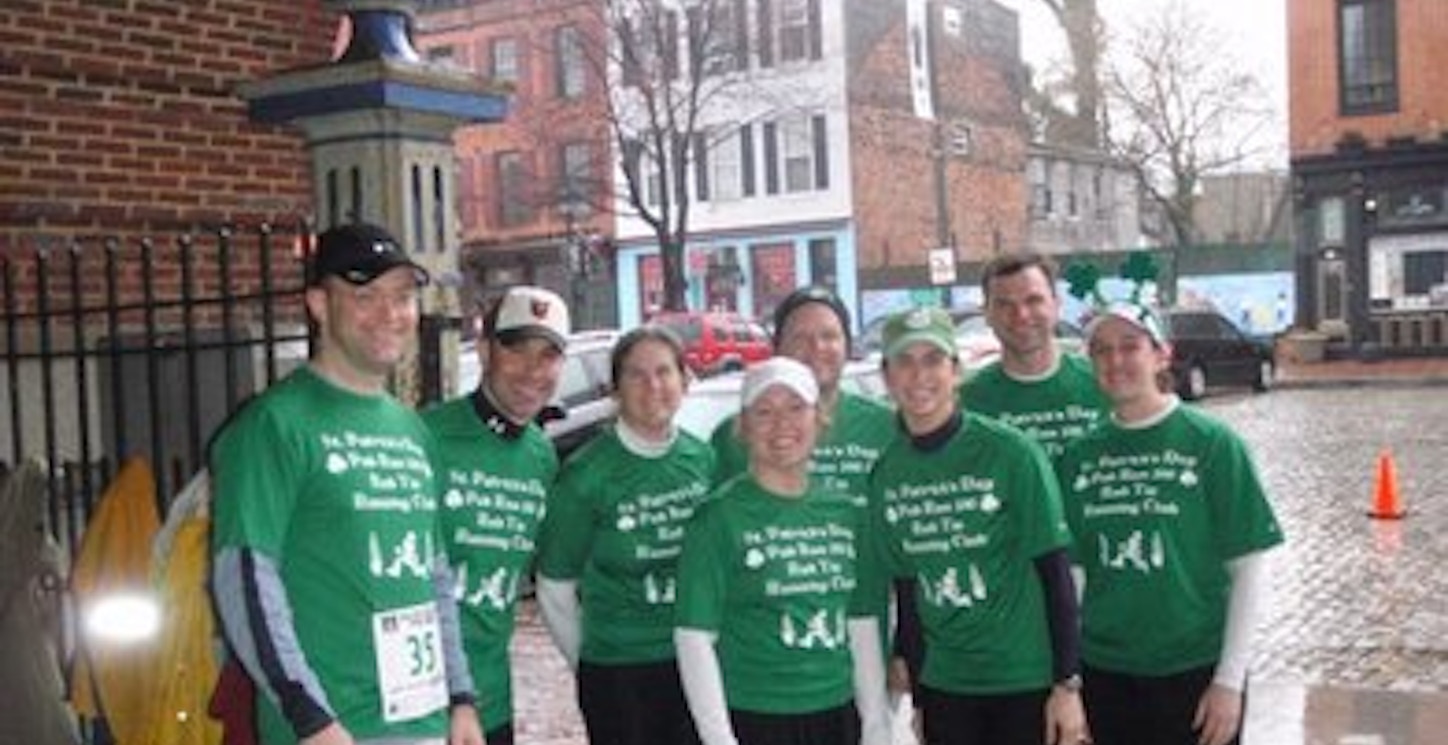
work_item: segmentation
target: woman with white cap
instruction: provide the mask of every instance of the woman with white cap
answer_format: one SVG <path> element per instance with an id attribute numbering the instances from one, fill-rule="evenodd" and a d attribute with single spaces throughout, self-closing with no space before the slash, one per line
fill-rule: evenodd
<path id="1" fill-rule="evenodd" d="M 1089 351 L 1099 385 L 1112 404 L 1110 419 L 1068 447 L 1057 467 L 1068 519 L 1076 541 L 1074 557 L 1085 573 L 1082 619 L 1083 697 L 1096 745 L 1223 745 L 1239 742 L 1251 635 L 1266 588 L 1264 553 L 1284 540 L 1244 442 L 1226 426 L 1169 393 L 1171 349 L 1156 315 L 1139 303 L 1119 302 L 1106 306 L 1088 326 Z"/>
<path id="2" fill-rule="evenodd" d="M 821 490 L 810 481 L 809 460 L 820 428 L 818 387 L 811 369 L 796 361 L 778 356 L 746 370 L 738 429 L 749 455 L 748 472 L 724 484 L 690 523 L 680 564 L 674 638 L 687 701 L 704 745 L 884 745 L 890 741 L 882 659 L 876 622 L 858 587 L 858 573 L 869 570 L 856 543 L 861 539 L 859 513 L 846 496 Z"/>
<path id="3" fill-rule="evenodd" d="M 673 423 L 689 380 L 681 341 L 665 327 L 645 325 L 624 333 L 615 346 L 611 357 L 612 379 L 619 410 L 618 422 L 570 456 L 553 488 L 539 543 L 537 596 L 544 619 L 559 649 L 576 672 L 578 697 L 590 745 L 692 745 L 698 742 L 682 691 L 672 638 L 677 563 L 687 522 L 710 491 L 714 461 L 712 448 Z"/>

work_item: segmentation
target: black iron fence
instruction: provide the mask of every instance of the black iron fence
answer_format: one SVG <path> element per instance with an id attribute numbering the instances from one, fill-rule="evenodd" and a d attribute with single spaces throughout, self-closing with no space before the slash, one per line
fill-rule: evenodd
<path id="1" fill-rule="evenodd" d="M 0 481 L 12 466 L 28 458 L 39 458 L 47 470 L 46 529 L 68 555 L 75 557 L 93 511 L 122 464 L 135 457 L 148 460 L 155 479 L 158 517 L 164 519 L 169 504 L 205 464 L 207 446 L 213 434 L 241 404 L 307 360 L 312 338 L 304 303 L 304 258 L 312 240 L 307 224 L 288 226 L 227 227 L 159 240 L 115 238 L 48 239 L 42 236 L 0 255 Z M 459 318 L 423 317 L 415 381 L 420 402 L 443 396 L 444 338 L 461 327 Z M 72 622 L 60 622 L 61 665 L 68 669 L 79 649 Z M 87 742 L 110 742 L 103 726 L 82 720 Z"/>
<path id="2" fill-rule="evenodd" d="M 286 229 L 263 226 L 211 230 L 160 241 L 145 239 L 67 239 L 64 243 L 42 239 L 0 258 L 0 375 L 0 461 L 39 457 L 48 465 L 50 485 L 48 523 L 52 535 L 73 554 L 91 510 L 120 463 L 135 456 L 149 459 L 155 478 L 160 512 L 204 463 L 206 443 L 217 427 L 247 398 L 305 360 L 310 341 L 302 298 L 302 257 L 309 238 L 304 224 Z"/>

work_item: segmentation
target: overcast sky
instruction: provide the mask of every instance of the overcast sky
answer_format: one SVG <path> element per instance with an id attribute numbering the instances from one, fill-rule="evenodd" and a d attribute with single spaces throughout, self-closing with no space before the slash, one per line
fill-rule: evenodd
<path id="1" fill-rule="evenodd" d="M 1269 91 L 1281 123 L 1275 132 L 1275 146 L 1285 154 L 1286 129 L 1286 72 L 1285 4 L 1282 0 L 1181 0 L 1233 42 L 1231 51 L 1243 67 L 1255 73 Z M 1039 68 L 1067 58 L 1064 37 L 1052 16 L 1040 0 L 997 0 L 1019 11 L 1021 19 L 1023 55 L 1029 63 Z M 1147 12 L 1169 0 L 1099 0 L 1099 10 L 1109 28 L 1118 34 L 1130 28 L 1132 15 Z M 1285 155 L 1277 165 L 1285 168 Z"/>

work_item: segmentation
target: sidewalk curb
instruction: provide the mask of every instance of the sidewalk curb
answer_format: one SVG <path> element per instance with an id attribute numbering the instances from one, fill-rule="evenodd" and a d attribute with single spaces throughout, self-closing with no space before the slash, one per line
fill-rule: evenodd
<path id="1" fill-rule="evenodd" d="M 1385 388 L 1443 387 L 1448 386 L 1448 377 L 1407 378 L 1399 377 L 1355 377 L 1353 378 L 1326 378 L 1276 379 L 1273 384 L 1273 388 L 1279 390 L 1302 389 Z"/>

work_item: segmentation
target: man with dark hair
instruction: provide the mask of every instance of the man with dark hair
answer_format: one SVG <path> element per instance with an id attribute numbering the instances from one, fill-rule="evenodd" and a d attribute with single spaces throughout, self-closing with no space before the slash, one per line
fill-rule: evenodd
<path id="1" fill-rule="evenodd" d="M 555 450 L 536 419 L 556 394 L 570 325 L 568 308 L 555 293 L 537 287 L 510 287 L 485 314 L 480 351 L 483 373 L 477 390 L 424 412 L 423 417 L 438 441 L 438 461 L 443 494 L 442 521 L 445 544 L 453 564 L 462 623 L 463 643 L 470 666 L 477 676 L 481 712 L 488 745 L 510 745 L 513 741 L 512 681 L 508 650 L 515 626 L 515 608 L 519 588 L 534 555 L 537 533 L 559 465 Z"/>
<path id="2" fill-rule="evenodd" d="M 987 265 L 981 278 L 987 319 L 1001 344 L 1001 358 L 977 372 L 960 388 L 960 402 L 965 409 L 990 416 L 1020 429 L 1041 444 L 1053 460 L 1061 454 L 1066 443 L 1080 436 L 1099 420 L 1108 406 L 1093 377 L 1090 362 L 1082 356 L 1061 351 L 1055 332 L 1060 319 L 1060 304 L 1055 284 L 1056 270 L 1050 259 L 1031 252 L 999 256 Z"/>
<path id="3" fill-rule="evenodd" d="M 876 457 L 895 436 L 893 415 L 887 404 L 841 389 L 841 375 L 848 358 L 851 337 L 849 312 L 834 292 L 825 287 L 809 286 L 792 291 L 777 307 L 774 314 L 774 354 L 791 358 L 810 367 L 819 388 L 819 406 L 824 427 L 811 457 L 811 473 L 826 489 L 846 494 L 859 506 L 864 506 L 866 479 Z M 746 470 L 747 456 L 737 433 L 736 417 L 729 417 L 716 428 L 711 439 L 717 456 L 716 481 L 721 482 Z"/>
<path id="4" fill-rule="evenodd" d="M 385 391 L 388 377 L 414 344 L 418 321 L 418 290 L 429 278 L 386 230 L 359 223 L 323 232 L 307 268 L 306 306 L 319 331 L 312 361 L 250 402 L 218 436 L 210 457 L 215 495 L 213 595 L 228 641 L 259 689 L 259 730 L 263 743 L 431 745 L 483 744 L 438 525 L 439 483 L 432 464 L 433 439 L 419 417 Z"/>

